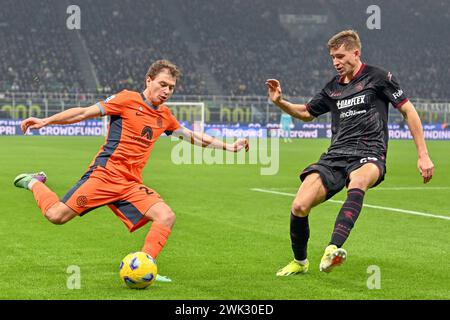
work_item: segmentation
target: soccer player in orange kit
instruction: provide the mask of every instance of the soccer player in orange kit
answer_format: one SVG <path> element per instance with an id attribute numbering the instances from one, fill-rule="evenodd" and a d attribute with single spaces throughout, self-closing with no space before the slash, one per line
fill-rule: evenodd
<path id="1" fill-rule="evenodd" d="M 177 81 L 182 74 L 175 65 L 166 60 L 158 60 L 151 65 L 146 75 L 145 89 L 142 93 L 124 90 L 108 98 L 89 107 L 69 109 L 44 119 L 32 118 L 25 119 L 21 124 L 21 128 L 24 133 L 29 129 L 38 129 L 51 124 L 71 124 L 91 118 L 108 115 L 110 116 L 109 132 L 105 143 L 95 157 L 82 177 L 67 193 L 60 201 L 57 195 L 45 185 L 46 177 L 44 172 L 19 174 L 14 181 L 15 186 L 31 190 L 39 207 L 46 218 L 54 224 L 64 224 L 79 215 L 81 216 L 99 207 L 106 205 L 120 218 L 131 232 L 152 221 L 151 226 L 142 249 L 155 260 L 165 245 L 175 221 L 175 214 L 158 193 L 143 184 L 142 171 L 150 155 L 156 141 L 162 133 L 172 134 L 189 141 L 193 144 L 236 152 L 242 149 L 248 150 L 248 141 L 240 138 L 231 145 L 199 132 L 195 132 L 181 126 L 168 108 L 163 104 L 172 96 Z"/>

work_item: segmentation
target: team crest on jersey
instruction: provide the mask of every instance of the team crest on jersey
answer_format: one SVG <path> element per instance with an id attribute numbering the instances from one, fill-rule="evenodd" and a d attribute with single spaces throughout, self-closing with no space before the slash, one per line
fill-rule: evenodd
<path id="1" fill-rule="evenodd" d="M 362 83 L 360 83 L 355 86 L 356 90 L 360 91 L 363 90 L 364 86 L 364 84 Z"/>
<path id="2" fill-rule="evenodd" d="M 158 117 L 157 120 L 157 124 L 158 128 L 162 128 L 163 126 L 163 122 L 162 118 Z"/>
<path id="3" fill-rule="evenodd" d="M 88 200 L 86 196 L 82 195 L 77 197 L 76 202 L 78 207 L 85 207 L 87 204 Z"/>

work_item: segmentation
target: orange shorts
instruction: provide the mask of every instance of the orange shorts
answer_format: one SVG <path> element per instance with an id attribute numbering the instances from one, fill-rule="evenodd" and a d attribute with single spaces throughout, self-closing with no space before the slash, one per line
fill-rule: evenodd
<path id="1" fill-rule="evenodd" d="M 99 207 L 106 205 L 118 216 L 131 232 L 135 231 L 149 221 L 144 215 L 153 205 L 159 202 L 164 202 L 160 195 L 150 188 L 135 181 L 129 181 L 113 175 L 103 167 L 98 166 L 88 170 L 78 182 L 77 184 L 70 189 L 61 201 L 81 216 Z"/>

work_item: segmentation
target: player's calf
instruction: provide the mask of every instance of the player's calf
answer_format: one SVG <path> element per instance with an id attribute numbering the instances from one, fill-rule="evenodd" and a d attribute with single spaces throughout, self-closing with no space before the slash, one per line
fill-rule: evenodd
<path id="1" fill-rule="evenodd" d="M 349 189 L 347 193 L 348 195 L 346 200 L 340 210 L 337 217 L 331 239 L 329 245 L 336 245 L 337 247 L 341 247 L 347 239 L 357 220 L 362 209 L 365 192 L 363 190 L 354 188 L 356 189 Z"/>
<path id="2" fill-rule="evenodd" d="M 156 259 L 159 254 L 164 247 L 170 235 L 171 231 L 176 219 L 175 213 L 172 210 L 167 204 L 163 202 L 159 202 L 152 206 L 144 215 L 153 222 L 149 231 L 146 237 L 144 245 L 142 251 L 146 252 L 155 259 Z"/>

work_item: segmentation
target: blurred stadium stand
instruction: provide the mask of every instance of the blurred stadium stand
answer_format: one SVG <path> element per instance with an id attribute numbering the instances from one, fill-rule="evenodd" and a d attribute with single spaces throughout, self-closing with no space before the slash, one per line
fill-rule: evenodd
<path id="1" fill-rule="evenodd" d="M 419 0 L 399 1 L 380 0 L 376 2 L 381 9 L 381 30 L 370 30 L 366 27 L 367 9 L 372 1 L 340 0 L 319 1 L 295 0 L 267 1 L 245 0 L 151 0 L 79 0 L 72 2 L 60 0 L 30 1 L 22 0 L 3 0 L 0 15 L 0 92 L 7 96 L 16 93 L 16 97 L 37 94 L 74 101 L 68 97 L 86 98 L 80 102 L 90 101 L 88 93 L 104 96 L 122 89 L 142 90 L 145 73 L 150 63 L 156 59 L 167 58 L 182 67 L 183 75 L 177 86 L 175 100 L 202 99 L 206 96 L 220 97 L 220 101 L 238 97 L 252 97 L 261 102 L 266 94 L 265 79 L 276 78 L 282 81 L 284 93 L 293 99 L 312 96 L 335 74 L 325 44 L 331 35 L 346 28 L 353 28 L 359 32 L 363 43 L 363 61 L 393 71 L 410 98 L 448 102 L 450 77 L 450 44 L 448 40 L 450 27 L 450 4 L 444 0 L 428 2 Z M 67 8 L 72 3 L 81 8 L 81 30 L 75 31 L 66 29 Z"/>

